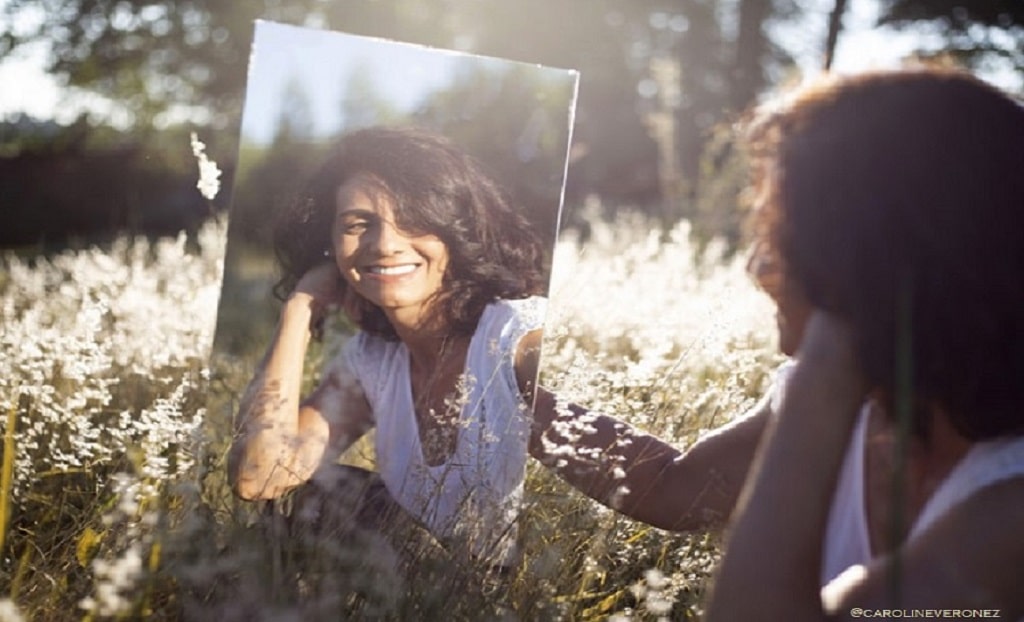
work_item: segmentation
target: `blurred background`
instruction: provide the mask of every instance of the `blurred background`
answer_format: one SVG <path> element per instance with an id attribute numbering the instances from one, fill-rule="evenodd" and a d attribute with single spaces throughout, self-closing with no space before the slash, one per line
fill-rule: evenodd
<path id="1" fill-rule="evenodd" d="M 613 211 L 639 210 L 666 226 L 687 218 L 697 239 L 720 236 L 734 246 L 740 238 L 741 211 L 735 198 L 744 174 L 723 128 L 774 85 L 833 66 L 840 71 L 890 65 L 907 56 L 941 57 L 973 68 L 1010 91 L 1021 92 L 1024 69 L 1024 2 L 1013 0 L 651 0 L 281 0 L 226 2 L 213 0 L 0 0 L 0 207 L 4 216 L 0 245 L 35 251 L 108 239 L 119 233 L 158 235 L 197 228 L 213 211 L 226 208 L 239 149 L 238 140 L 253 22 L 258 18 L 452 49 L 581 71 L 580 97 L 568 179 L 565 225 L 585 229 L 582 204 L 606 217 Z M 187 143 L 192 130 L 208 145 L 208 153 L 225 171 L 221 193 L 211 207 L 195 190 L 196 164 Z M 290 104 L 270 113 L 287 117 L 286 130 L 268 138 L 282 147 L 301 139 L 315 119 L 297 90 Z M 260 173 L 268 189 L 288 181 L 294 172 L 279 164 Z M 498 114 L 494 136 L 510 136 Z M 501 157 L 515 159 L 514 148 Z"/>

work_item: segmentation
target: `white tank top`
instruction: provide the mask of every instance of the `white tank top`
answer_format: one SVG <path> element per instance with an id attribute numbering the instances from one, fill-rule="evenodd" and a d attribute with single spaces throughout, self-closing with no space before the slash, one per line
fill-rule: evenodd
<path id="1" fill-rule="evenodd" d="M 821 586 L 828 586 L 841 574 L 848 572 L 855 574 L 872 559 L 867 519 L 865 489 L 865 448 L 870 409 L 865 406 L 861 410 L 850 440 L 834 494 L 825 535 L 821 574 Z M 1011 478 L 1024 476 L 1024 437 L 1018 436 L 975 443 L 939 486 L 926 503 L 907 536 L 907 542 L 917 537 L 947 512 L 976 492 L 986 487 Z M 830 588 L 824 587 L 823 592 L 828 592 Z"/>
<path id="2" fill-rule="evenodd" d="M 529 409 L 519 392 L 514 365 L 516 350 L 523 335 L 543 326 L 546 298 L 534 297 L 526 299 L 493 302 L 485 309 L 470 342 L 465 369 L 466 388 L 455 451 L 443 465 L 427 465 L 421 449 L 411 390 L 408 350 L 403 343 L 360 333 L 344 345 L 341 355 L 360 384 L 371 408 L 376 425 L 376 457 L 381 479 L 395 500 L 443 542 L 459 542 L 477 557 L 498 564 L 509 563 L 516 553 L 516 519 L 520 510 L 531 419 Z"/>

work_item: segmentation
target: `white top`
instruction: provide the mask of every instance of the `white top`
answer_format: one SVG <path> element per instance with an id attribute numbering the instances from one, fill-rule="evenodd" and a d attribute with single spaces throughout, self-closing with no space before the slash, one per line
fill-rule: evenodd
<path id="1" fill-rule="evenodd" d="M 872 557 L 866 511 L 865 476 L 865 448 L 870 409 L 866 404 L 861 409 L 850 439 L 834 494 L 826 530 L 821 571 L 821 583 L 823 587 L 850 566 L 866 564 Z"/>
<path id="2" fill-rule="evenodd" d="M 828 521 L 823 550 L 821 577 L 823 597 L 827 600 L 840 589 L 842 584 L 861 574 L 872 558 L 867 518 L 865 488 L 865 448 L 870 409 L 865 405 L 861 410 L 850 440 L 834 494 Z M 968 452 L 943 481 L 929 499 L 915 521 L 907 537 L 907 543 L 918 537 L 947 512 L 983 488 L 1014 477 L 1024 477 L 1024 437 L 1016 436 L 974 443 Z"/>
<path id="3" fill-rule="evenodd" d="M 851 435 L 833 496 L 823 545 L 821 580 L 823 598 L 827 601 L 839 592 L 845 582 L 855 580 L 873 558 L 868 528 L 865 488 L 865 452 L 870 409 L 866 403 L 861 409 Z M 964 457 L 953 469 L 928 500 L 908 534 L 908 542 L 918 537 L 947 512 L 983 488 L 1016 477 L 1024 477 L 1024 435 L 975 443 Z M 773 389 L 772 404 L 777 409 L 779 396 L 793 368 L 793 362 L 780 367 Z"/>
<path id="4" fill-rule="evenodd" d="M 348 341 L 339 355 L 359 383 L 371 407 L 376 426 L 376 457 L 381 479 L 395 500 L 443 542 L 458 541 L 477 557 L 499 564 L 509 563 L 516 552 L 516 518 L 520 509 L 531 420 L 529 409 L 519 392 L 514 365 L 517 346 L 524 334 L 542 327 L 546 303 L 545 298 L 498 301 L 487 306 L 470 341 L 464 373 L 465 387 L 456 446 L 450 458 L 439 466 L 427 466 L 421 448 L 411 389 L 408 350 L 402 341 L 392 341 L 360 332 Z"/>

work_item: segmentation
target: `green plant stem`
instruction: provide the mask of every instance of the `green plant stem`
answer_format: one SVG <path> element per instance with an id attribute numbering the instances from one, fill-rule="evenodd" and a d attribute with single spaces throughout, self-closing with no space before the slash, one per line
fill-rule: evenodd
<path id="1" fill-rule="evenodd" d="M 0 471 L 0 551 L 3 551 L 11 513 L 11 498 L 13 479 L 15 444 L 15 431 L 17 416 L 17 400 L 12 400 L 8 413 L 4 437 L 2 467 Z"/>

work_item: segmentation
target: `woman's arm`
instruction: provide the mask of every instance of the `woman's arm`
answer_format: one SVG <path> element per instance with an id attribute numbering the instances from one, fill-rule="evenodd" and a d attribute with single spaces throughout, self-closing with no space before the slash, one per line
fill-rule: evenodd
<path id="1" fill-rule="evenodd" d="M 763 450 L 759 454 L 730 532 L 708 609 L 708 620 L 824 620 L 819 585 L 822 542 L 833 491 L 854 421 L 866 394 L 845 326 L 822 313 L 814 313 L 810 319 L 800 347 L 797 365 L 785 386 L 777 417 L 768 428 Z"/>
<path id="2" fill-rule="evenodd" d="M 891 554 L 877 559 L 864 568 L 843 574 L 822 591 L 819 583 L 823 541 L 835 486 L 852 427 L 866 395 L 866 386 L 857 369 L 848 330 L 837 320 L 819 312 L 812 315 L 800 348 L 798 363 L 785 387 L 776 422 L 771 425 L 731 530 L 708 608 L 708 620 L 813 620 L 903 617 L 885 610 L 906 609 L 955 612 L 966 609 L 998 611 L 1001 619 L 1017 620 L 1024 611 L 1024 593 L 1020 588 L 1024 575 L 1024 478 L 1015 478 L 980 490 L 936 521 L 929 529 Z M 933 617 L 959 617 L 954 612 Z"/>
<path id="3" fill-rule="evenodd" d="M 284 305 L 272 343 L 242 399 L 236 422 L 237 432 L 229 457 L 229 476 L 237 495 L 247 499 L 265 499 L 276 498 L 291 488 L 305 482 L 322 463 L 334 459 L 372 425 L 369 408 L 355 381 L 339 367 L 328 372 L 314 392 L 306 400 L 300 400 L 300 390 L 306 353 L 311 333 L 310 328 L 324 311 L 327 303 L 335 298 L 337 271 L 332 264 L 315 268 L 305 275 Z"/>
<path id="4" fill-rule="evenodd" d="M 691 530 L 725 523 L 732 512 L 769 416 L 769 401 L 767 397 L 747 414 L 704 437 L 684 453 L 654 436 L 644 433 L 613 417 L 591 412 L 574 404 L 559 404 L 557 397 L 543 388 L 537 388 L 531 442 L 530 453 L 572 485 L 596 500 L 632 518 L 669 530 Z M 530 400 L 539 357 L 540 331 L 528 334 L 520 345 L 516 368 L 521 390 Z"/>

